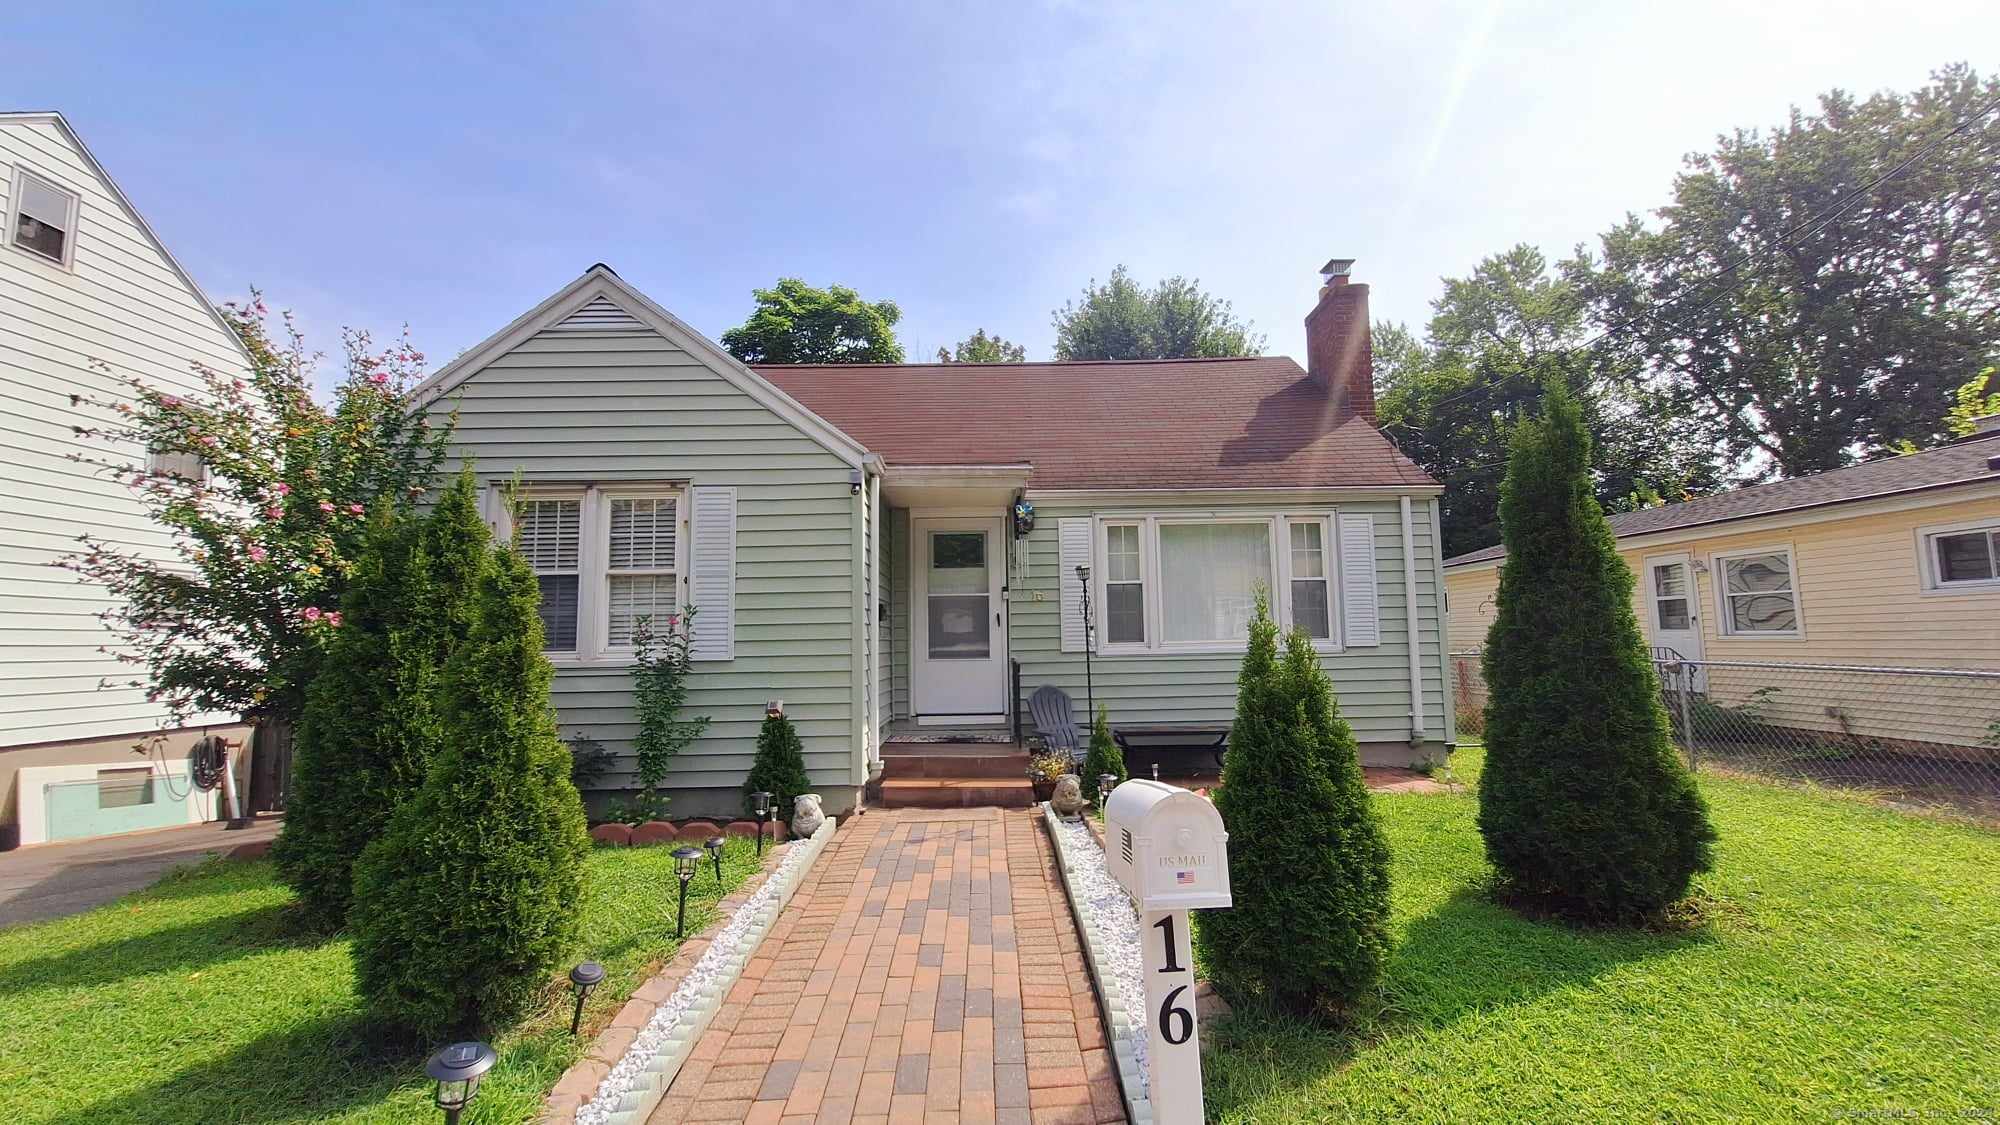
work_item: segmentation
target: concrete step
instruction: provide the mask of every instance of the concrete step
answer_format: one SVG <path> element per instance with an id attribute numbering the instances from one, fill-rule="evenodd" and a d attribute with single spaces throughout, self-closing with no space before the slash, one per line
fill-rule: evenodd
<path id="1" fill-rule="evenodd" d="M 996 752 L 977 754 L 957 754 L 895 753 L 885 748 L 882 758 L 884 779 L 941 778 L 968 778 L 1019 779 L 1025 776 L 1028 760 L 1026 752 L 1005 752 L 1004 748 L 995 748 Z"/>
<path id="2" fill-rule="evenodd" d="M 1013 778 L 979 777 L 907 778 L 885 779 L 880 782 L 880 801 L 883 808 L 915 807 L 932 808 L 955 807 L 997 807 L 1024 808 L 1034 803 L 1033 786 L 1024 775 Z"/>

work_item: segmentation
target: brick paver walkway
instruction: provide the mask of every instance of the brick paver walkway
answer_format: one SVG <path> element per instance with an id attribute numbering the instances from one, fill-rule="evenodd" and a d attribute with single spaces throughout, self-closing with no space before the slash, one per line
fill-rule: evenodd
<path id="1" fill-rule="evenodd" d="M 1008 1122 L 1089 1123 L 1123 1121 L 1122 1103 L 1087 968 L 1049 844 L 1031 810 L 907 810 L 877 811 L 844 823 L 694 1050 L 652 1119 L 653 1123 L 728 1121 L 803 1123 Z"/>

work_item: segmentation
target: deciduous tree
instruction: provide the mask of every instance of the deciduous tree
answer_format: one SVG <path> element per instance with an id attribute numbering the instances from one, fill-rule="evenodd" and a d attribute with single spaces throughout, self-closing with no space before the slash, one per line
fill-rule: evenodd
<path id="1" fill-rule="evenodd" d="M 1025 347 L 1008 341 L 996 335 L 989 336 L 983 328 L 976 331 L 974 335 L 960 342 L 950 351 L 940 348 L 938 354 L 939 362 L 974 363 L 1016 363 L 1025 361 Z"/>
<path id="2" fill-rule="evenodd" d="M 757 306 L 745 324 L 724 332 L 720 341 L 731 354 L 746 363 L 804 363 L 808 364 L 899 363 L 905 355 L 892 330 L 902 313 L 895 301 L 864 301 L 855 290 L 837 284 L 821 290 L 797 278 L 781 278 L 773 288 L 753 290 Z"/>
<path id="3" fill-rule="evenodd" d="M 1104 284 L 1091 281 L 1078 301 L 1069 302 L 1052 314 L 1056 334 L 1055 357 L 1059 360 L 1192 358 L 1261 355 L 1265 337 L 1251 331 L 1250 325 L 1235 318 L 1230 302 L 1204 292 L 1197 281 L 1174 275 L 1147 289 L 1132 280 L 1126 266 L 1118 265 Z"/>

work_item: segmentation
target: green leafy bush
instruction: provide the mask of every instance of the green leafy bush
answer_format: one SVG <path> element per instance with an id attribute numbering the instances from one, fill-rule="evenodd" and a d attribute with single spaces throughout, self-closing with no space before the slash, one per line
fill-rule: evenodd
<path id="1" fill-rule="evenodd" d="M 475 584 L 472 632 L 447 663 L 440 694 L 444 739 L 422 787 L 398 808 L 386 833 L 367 848 L 355 870 L 355 900 L 350 915 L 358 989 L 375 1020 L 434 1042 L 446 1034 L 481 1031 L 513 1020 L 528 1008 L 575 942 L 588 840 L 582 804 L 569 776 L 573 758 L 557 737 L 549 694 L 552 671 L 543 654 L 536 579 L 511 548 L 491 553 Z"/>
<path id="2" fill-rule="evenodd" d="M 1081 778 L 1084 794 L 1093 801 L 1098 798 L 1099 776 L 1106 774 L 1115 775 L 1119 784 L 1128 779 L 1129 775 L 1122 754 L 1109 730 L 1107 708 L 1101 705 L 1093 722 L 1088 751 L 1081 770 Z"/>
<path id="3" fill-rule="evenodd" d="M 470 628 L 467 592 L 486 556 L 488 533 L 478 514 L 474 479 L 461 475 L 427 517 L 404 517 L 385 509 L 376 516 L 339 612 L 324 617 L 333 635 L 321 670 L 312 683 L 294 745 L 294 778 L 283 829 L 272 850 L 276 866 L 314 923 L 329 928 L 342 924 L 348 911 L 353 866 L 365 847 L 384 830 L 396 806 L 416 792 L 444 735 L 435 697 L 444 662 L 464 640 Z"/>
<path id="4" fill-rule="evenodd" d="M 1498 611 L 1485 647 L 1487 761 L 1479 788 L 1479 825 L 1489 855 L 1509 893 L 1543 910 L 1588 921 L 1628 921 L 1651 916 L 1686 894 L 1693 874 L 1709 868 L 1714 837 L 1703 802 L 1673 745 L 1656 675 L 1632 608 L 1634 577 L 1621 559 L 1590 484 L 1589 441 L 1578 405 L 1558 388 L 1550 394 L 1543 417 L 1518 426 L 1500 501 L 1507 555 L 1496 598 Z"/>
<path id="5" fill-rule="evenodd" d="M 1234 907 L 1203 914 L 1198 931 L 1202 960 L 1215 983 L 1231 994 L 1262 997 L 1283 1010 L 1303 1015 L 1339 1016 L 1378 979 L 1388 948 L 1389 877 L 1387 844 L 1370 806 L 1352 733 L 1341 714 L 1310 637 L 1296 629 L 1286 638 L 1282 658 L 1278 650 L 1278 631 L 1260 594 L 1239 682 L 1239 696 L 1223 776 L 1214 799 L 1230 834 L 1229 865 Z"/>
<path id="6" fill-rule="evenodd" d="M 802 742 L 788 717 L 780 714 L 767 716 L 760 730 L 754 763 L 744 787 L 746 812 L 754 812 L 751 792 L 764 791 L 772 792 L 777 822 L 789 820 L 795 796 L 813 791 L 805 768 Z"/>
<path id="7" fill-rule="evenodd" d="M 641 618 L 634 629 L 634 681 L 635 715 L 639 729 L 633 745 L 641 791 L 630 807 L 643 812 L 647 819 L 662 819 L 668 802 L 658 791 L 675 756 L 698 738 L 709 722 L 707 716 L 681 720 L 679 713 L 686 700 L 691 662 L 692 623 L 697 609 L 688 604 L 679 615 L 670 615 L 658 624 L 650 616 Z"/>

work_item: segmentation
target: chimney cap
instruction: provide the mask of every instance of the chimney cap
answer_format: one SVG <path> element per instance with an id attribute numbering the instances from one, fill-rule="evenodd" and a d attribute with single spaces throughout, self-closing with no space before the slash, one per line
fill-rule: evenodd
<path id="1" fill-rule="evenodd" d="M 1323 277 L 1329 280 L 1338 277 L 1344 278 L 1350 275 L 1355 259 L 1351 258 L 1331 258 L 1319 271 Z"/>

